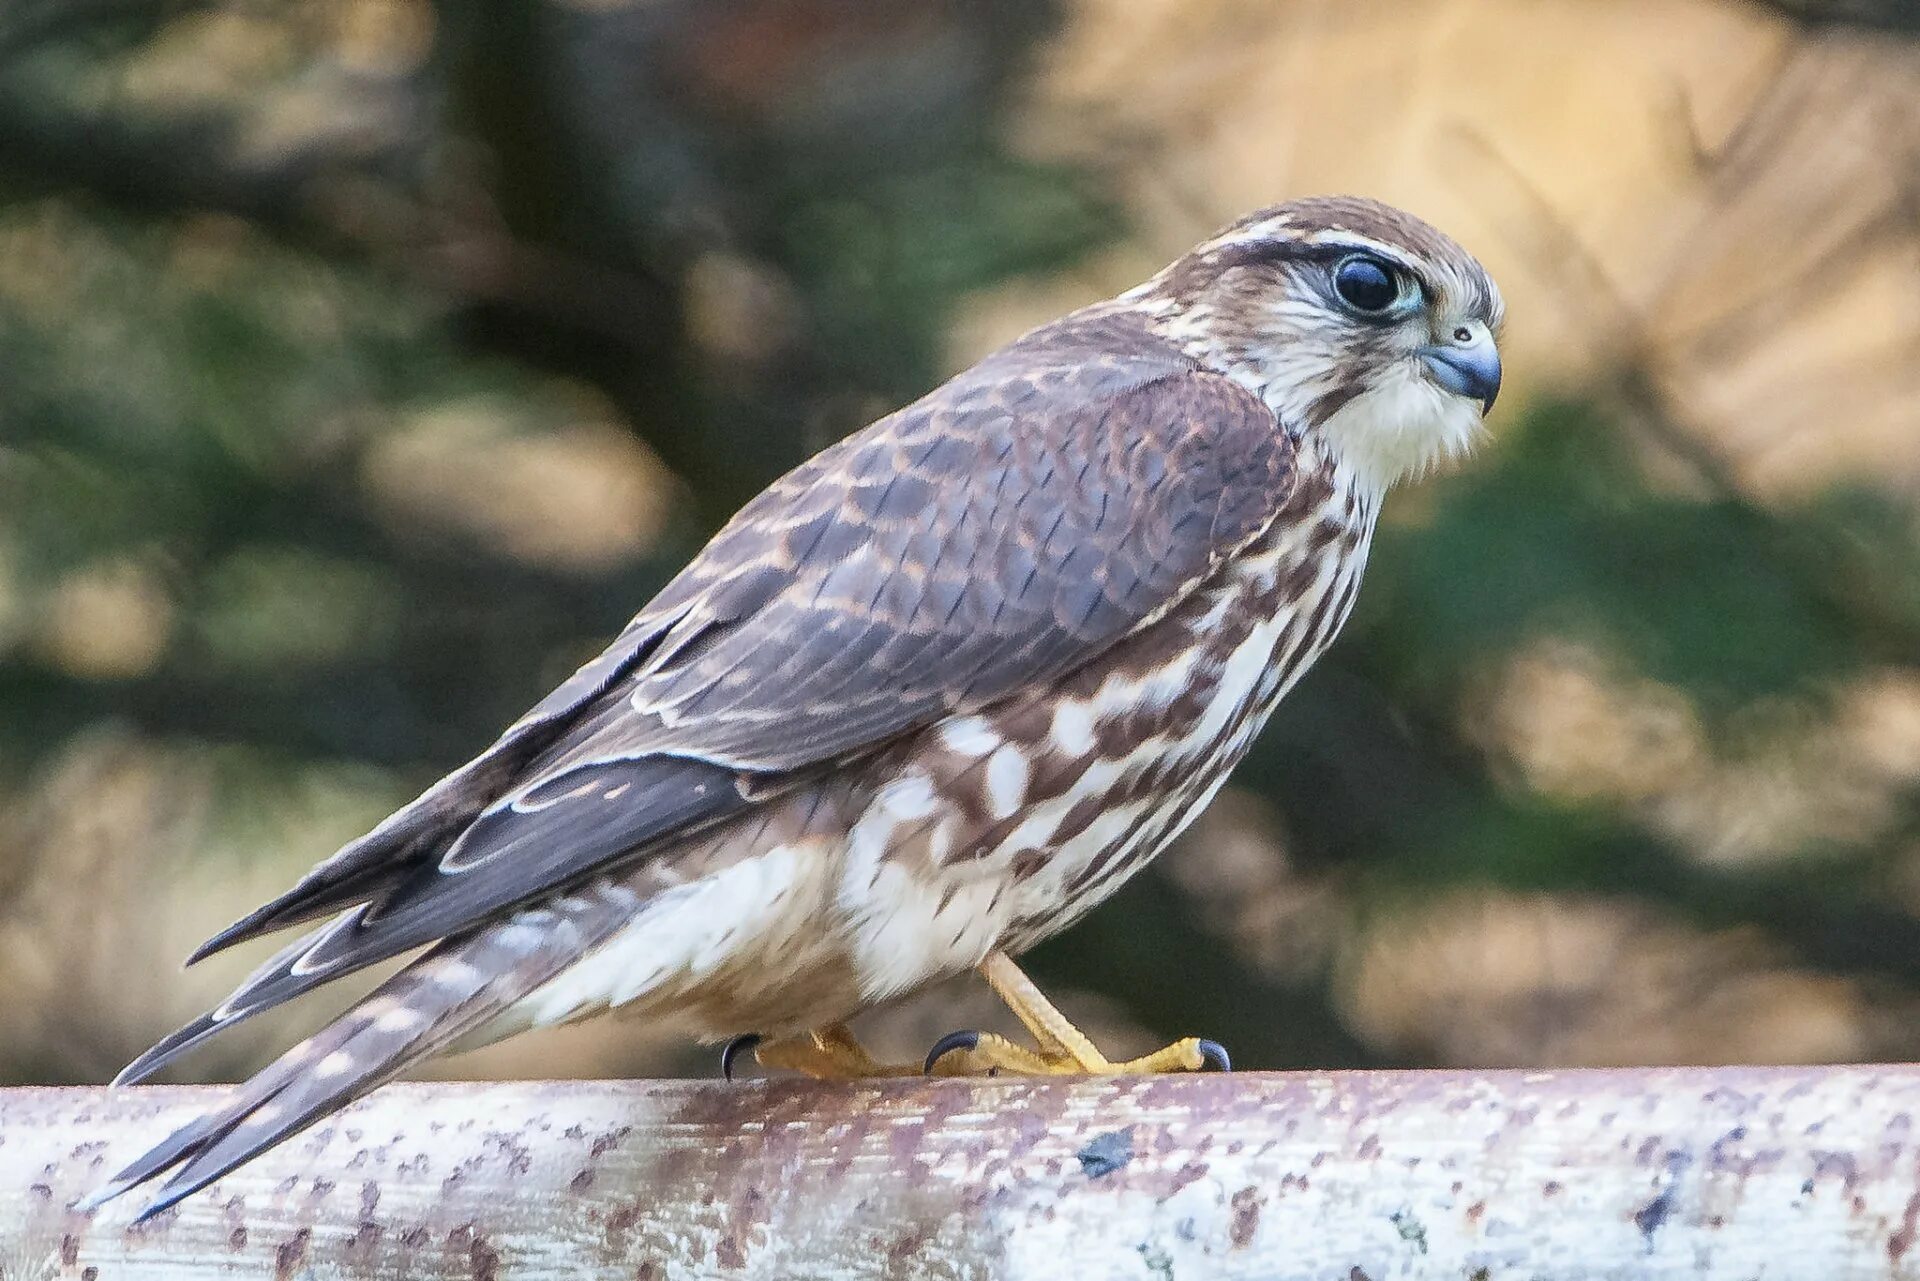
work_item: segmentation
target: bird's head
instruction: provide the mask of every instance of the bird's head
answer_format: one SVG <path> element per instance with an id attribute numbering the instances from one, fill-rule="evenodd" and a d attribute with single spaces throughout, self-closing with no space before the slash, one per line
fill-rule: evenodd
<path id="1" fill-rule="evenodd" d="M 1315 438 L 1369 486 L 1380 490 L 1472 445 L 1501 382 L 1501 364 L 1496 343 L 1504 313 L 1497 286 L 1474 258 L 1442 232 L 1395 208 L 1360 198 L 1324 197 L 1296 201 L 1251 214 L 1189 252 L 1129 296 L 1147 307 L 1157 327 L 1209 367 L 1233 378 L 1261 395 L 1290 429 Z"/>

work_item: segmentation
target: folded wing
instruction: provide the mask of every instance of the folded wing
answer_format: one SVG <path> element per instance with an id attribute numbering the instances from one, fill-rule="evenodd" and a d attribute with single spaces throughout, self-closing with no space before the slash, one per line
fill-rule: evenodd
<path id="1" fill-rule="evenodd" d="M 383 959 L 453 935 L 734 814 L 823 770 L 840 767 L 943 717 L 1057 680 L 1175 603 L 1271 521 L 1293 479 L 1291 442 L 1262 401 L 1142 332 L 1072 318 L 1022 339 L 927 397 L 816 456 L 751 502 L 612 644 L 476 758 L 308 875 L 289 892 L 211 940 L 198 955 L 330 912 L 343 914 L 272 959 L 217 1010 L 156 1046 L 123 1076 L 141 1078 L 223 1026 Z"/>

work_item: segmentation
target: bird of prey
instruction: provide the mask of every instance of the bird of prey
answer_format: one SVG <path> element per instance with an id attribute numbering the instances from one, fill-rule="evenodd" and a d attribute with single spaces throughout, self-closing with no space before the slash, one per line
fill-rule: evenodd
<path id="1" fill-rule="evenodd" d="M 1476 259 L 1422 220 L 1370 200 L 1326 196 L 1271 207 L 1232 224 L 1138 287 L 1031 331 L 912 403 L 808 459 L 748 503 L 612 642 L 477 756 L 200 949 L 194 959 L 293 925 L 324 921 L 268 960 L 216 1009 L 161 1042 L 121 1074 L 138 1081 L 226 1027 L 377 962 L 420 952 L 372 994 L 122 1171 L 88 1205 L 170 1173 L 142 1217 L 155 1214 L 433 1053 L 611 1009 L 677 1023 L 715 1043 L 752 1033 L 760 1062 L 831 1078 L 923 1069 L 875 1062 L 844 1027 L 854 1013 L 976 968 L 1030 1028 L 1033 1046 L 975 1033 L 943 1040 L 925 1068 L 936 1073 L 1196 1070 L 1220 1054 L 1193 1037 L 1131 1062 L 1111 1063 L 1036 990 L 1010 959 L 1078 919 L 1166 846 L 1211 798 L 1276 704 L 1333 638 L 1351 609 L 1384 491 L 1474 441 L 1500 384 L 1501 296 Z"/>

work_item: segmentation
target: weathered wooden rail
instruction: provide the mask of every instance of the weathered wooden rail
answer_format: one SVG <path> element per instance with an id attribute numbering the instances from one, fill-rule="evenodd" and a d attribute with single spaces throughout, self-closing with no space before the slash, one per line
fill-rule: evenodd
<path id="1" fill-rule="evenodd" d="M 220 1093 L 207 1088 L 0 1090 L 0 1275 L 4 1280 L 231 1277 L 518 1278 L 1313 1278 L 1318 1281 L 1401 1278 L 1920 1278 L 1920 1067 L 1474 1073 L 1249 1074 L 1062 1081 L 908 1081 L 867 1084 L 669 1082 L 391 1086 L 144 1227 L 130 1230 L 131 1200 L 83 1216 L 69 1206 L 123 1161 Z"/>

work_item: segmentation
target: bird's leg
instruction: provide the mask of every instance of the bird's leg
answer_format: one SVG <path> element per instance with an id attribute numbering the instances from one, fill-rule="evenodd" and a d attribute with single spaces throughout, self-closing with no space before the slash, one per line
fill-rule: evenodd
<path id="1" fill-rule="evenodd" d="M 796 1071 L 817 1079 L 841 1079 L 917 1075 L 923 1070 L 916 1064 L 886 1064 L 875 1059 L 856 1039 L 844 1023 L 833 1023 L 811 1032 L 755 1042 L 752 1047 L 757 1060 L 763 1067 Z M 731 1053 L 723 1063 L 730 1069 Z"/>
<path id="2" fill-rule="evenodd" d="M 1024 1075 L 1136 1074 L 1200 1070 L 1210 1064 L 1225 1070 L 1230 1066 L 1226 1050 L 1215 1042 L 1189 1037 L 1140 1058 L 1119 1062 L 1108 1060 L 1084 1033 L 1074 1026 L 1007 955 L 995 950 L 979 967 L 980 974 L 1027 1028 L 1038 1048 L 1032 1051 L 992 1033 L 962 1032 L 943 1037 L 929 1054 L 924 1069 L 930 1074 L 945 1076 L 1003 1072 Z"/>

